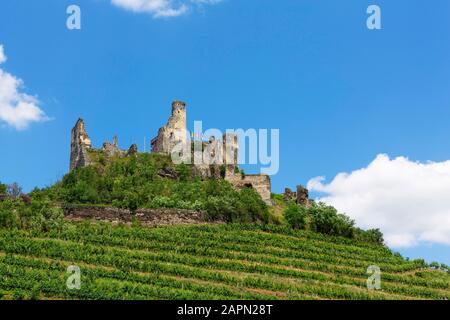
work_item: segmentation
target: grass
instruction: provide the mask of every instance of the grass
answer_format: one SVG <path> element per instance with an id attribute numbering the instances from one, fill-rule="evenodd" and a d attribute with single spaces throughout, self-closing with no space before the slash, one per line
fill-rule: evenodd
<path id="1" fill-rule="evenodd" d="M 71 223 L 64 231 L 41 233 L 0 229 L 0 298 L 7 299 L 450 299 L 450 274 L 438 270 L 426 269 L 420 261 L 408 261 L 385 247 L 338 237 L 330 237 L 306 231 L 292 231 L 281 227 L 233 224 L 225 225 L 176 226 L 152 228 L 117 226 L 105 224 Z M 381 290 L 368 290 L 366 284 L 367 277 L 366 270 L 371 264 L 381 267 Z M 81 290 L 69 290 L 66 286 L 68 265 L 78 265 L 81 270 Z"/>

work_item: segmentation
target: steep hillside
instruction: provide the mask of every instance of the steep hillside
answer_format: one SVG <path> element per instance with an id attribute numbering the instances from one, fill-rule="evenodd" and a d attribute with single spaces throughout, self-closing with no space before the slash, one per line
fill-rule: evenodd
<path id="1" fill-rule="evenodd" d="M 61 232 L 13 231 L 0 228 L 0 296 L 6 299 L 20 299 L 24 298 L 51 299 L 69 298 L 80 299 L 450 299 L 450 274 L 438 270 L 426 269 L 422 260 L 408 261 L 382 246 L 345 238 L 327 236 L 307 231 L 294 231 L 284 227 L 229 224 L 151 228 L 116 226 L 109 224 L 72 224 Z M 66 288 L 67 268 L 72 264 L 81 269 L 81 286 L 79 290 L 70 290 Z M 367 290 L 367 267 L 375 265 L 381 269 L 381 290 Z"/>

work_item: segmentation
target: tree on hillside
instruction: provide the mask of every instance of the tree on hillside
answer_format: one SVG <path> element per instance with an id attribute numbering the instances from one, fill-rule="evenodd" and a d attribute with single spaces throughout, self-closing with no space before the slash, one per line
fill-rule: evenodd
<path id="1" fill-rule="evenodd" d="M 286 220 L 293 229 L 303 229 L 305 226 L 306 221 L 307 209 L 306 207 L 300 206 L 294 203 L 292 203 L 285 209 L 284 214 L 284 216 Z"/>
<path id="2" fill-rule="evenodd" d="M 6 193 L 10 196 L 14 198 L 18 198 L 22 193 L 22 189 L 17 182 L 15 182 L 7 186 L 7 188 Z"/>

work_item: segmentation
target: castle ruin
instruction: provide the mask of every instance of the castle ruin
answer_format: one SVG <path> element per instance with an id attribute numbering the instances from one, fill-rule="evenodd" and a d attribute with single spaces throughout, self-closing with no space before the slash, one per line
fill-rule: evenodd
<path id="1" fill-rule="evenodd" d="M 225 133 L 222 137 L 222 142 L 214 137 L 210 137 L 209 141 L 193 141 L 188 138 L 186 126 L 186 104 L 181 101 L 174 101 L 172 104 L 172 111 L 167 124 L 159 129 L 156 137 L 151 140 L 151 146 L 152 152 L 170 155 L 174 152 L 183 151 L 178 149 L 181 145 L 183 150 L 192 149 L 188 147 L 200 148 L 202 161 L 197 161 L 198 154 L 194 152 L 190 155 L 194 165 L 195 173 L 205 179 L 211 178 L 216 179 L 224 179 L 232 184 L 236 190 L 240 190 L 244 188 L 253 188 L 267 204 L 271 204 L 271 185 L 270 176 L 263 174 L 246 175 L 240 172 L 238 168 L 238 154 L 239 148 L 237 135 L 233 133 Z M 71 139 L 70 170 L 91 165 L 92 161 L 89 156 L 89 150 L 93 150 L 91 141 L 86 131 L 84 121 L 79 119 L 72 130 Z M 127 150 L 121 150 L 118 145 L 118 140 L 115 135 L 113 142 L 105 142 L 99 151 L 103 152 L 106 156 L 113 156 L 124 157 L 138 152 L 136 144 L 134 144 Z"/>

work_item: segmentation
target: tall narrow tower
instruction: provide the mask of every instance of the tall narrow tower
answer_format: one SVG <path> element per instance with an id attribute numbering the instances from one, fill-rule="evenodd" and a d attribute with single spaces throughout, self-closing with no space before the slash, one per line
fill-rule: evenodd
<path id="1" fill-rule="evenodd" d="M 151 141 L 152 151 L 170 154 L 172 150 L 176 145 L 181 144 L 187 144 L 186 125 L 186 106 L 185 102 L 179 101 L 174 101 L 172 104 L 172 113 L 166 125 L 160 128 L 157 136 Z"/>
<path id="2" fill-rule="evenodd" d="M 88 166 L 91 162 L 87 150 L 91 148 L 91 141 L 85 129 L 85 125 L 83 119 L 79 118 L 71 132 L 71 143 L 70 166 L 70 170 L 80 167 Z"/>

